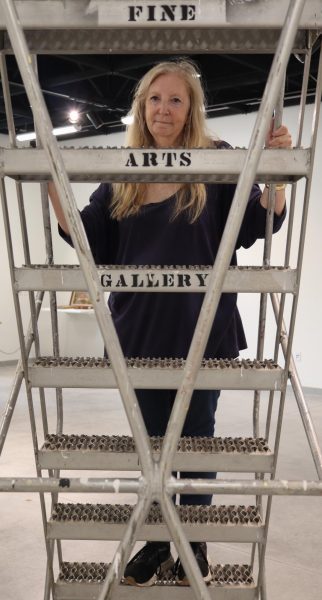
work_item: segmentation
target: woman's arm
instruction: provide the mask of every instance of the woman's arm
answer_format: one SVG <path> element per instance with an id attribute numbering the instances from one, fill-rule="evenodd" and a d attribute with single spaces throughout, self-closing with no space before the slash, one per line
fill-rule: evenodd
<path id="1" fill-rule="evenodd" d="M 272 125 L 267 137 L 265 147 L 268 148 L 292 148 L 292 139 L 290 134 L 286 126 L 282 125 L 273 132 L 273 120 Z M 278 183 L 275 189 L 275 212 L 277 215 L 281 215 L 284 209 L 286 200 L 285 197 L 285 185 Z M 269 189 L 265 186 L 261 196 L 260 201 L 261 205 L 266 209 L 268 206 L 269 193 Z"/>
<path id="2" fill-rule="evenodd" d="M 79 213 L 96 264 L 114 264 L 118 246 L 118 223 L 110 217 L 109 207 L 111 198 L 111 185 L 103 183 L 90 195 L 89 202 Z M 59 234 L 67 243 L 73 247 L 73 242 L 70 235 L 69 228 L 65 219 L 59 198 L 54 184 L 51 181 L 48 185 L 48 193 L 56 216 L 59 224 Z"/>
<path id="3" fill-rule="evenodd" d="M 54 183 L 51 180 L 48 184 L 48 194 L 50 198 L 55 214 L 59 224 L 65 233 L 69 236 L 69 229 L 62 209 L 60 200 Z"/>
<path id="4" fill-rule="evenodd" d="M 281 189 L 275 189 L 275 203 L 274 210 L 275 214 L 279 216 L 283 213 L 286 201 L 285 192 L 285 186 Z M 261 196 L 260 201 L 261 204 L 266 210 L 268 206 L 269 194 L 269 189 L 265 186 Z M 278 187 L 282 184 L 277 184 Z"/>

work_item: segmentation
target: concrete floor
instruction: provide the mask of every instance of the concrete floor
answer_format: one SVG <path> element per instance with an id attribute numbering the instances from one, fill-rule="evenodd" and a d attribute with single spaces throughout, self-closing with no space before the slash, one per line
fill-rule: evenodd
<path id="1" fill-rule="evenodd" d="M 279 497 L 274 499 L 266 561 L 268 600 L 322 600 L 322 497 Z M 38 496 L 34 494 L 12 494 L 0 495 L 0 600 L 39 600 L 43 598 L 43 591 L 45 567 L 45 552 Z M 65 390 L 65 422 L 64 429 L 65 433 L 129 434 L 129 429 L 118 394 L 113 390 Z M 288 392 L 277 476 L 284 479 L 317 479 L 313 463 L 293 394 Z M 35 476 L 28 410 L 24 390 L 19 397 L 0 463 L 0 476 Z M 250 392 L 225 392 L 221 396 L 217 417 L 217 435 L 251 435 L 252 396 Z M 74 561 L 106 561 L 111 560 L 116 542 L 68 541 L 63 544 L 64 560 Z M 239 544 L 208 544 L 208 550 L 211 561 L 215 563 L 248 563 L 250 554 L 250 546 Z M 305 395 L 322 445 L 322 392 Z M 1 413 L 6 404 L 14 375 L 14 366 L 0 366 L 0 405 Z M 61 501 L 106 502 L 135 502 L 135 496 L 120 497 L 78 496 L 71 494 L 61 494 Z M 48 392 L 49 431 L 55 431 L 55 399 L 53 391 Z M 219 497 L 217 503 L 238 504 L 253 503 L 253 497 Z M 38 396 L 35 392 L 35 404 L 40 444 L 42 443 Z M 265 414 L 267 398 L 263 395 L 261 413 Z M 100 476 L 95 472 L 90 472 L 91 476 Z"/>

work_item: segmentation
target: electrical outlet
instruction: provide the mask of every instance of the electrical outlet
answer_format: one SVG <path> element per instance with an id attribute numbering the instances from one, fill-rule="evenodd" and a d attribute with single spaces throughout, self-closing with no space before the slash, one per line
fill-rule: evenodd
<path id="1" fill-rule="evenodd" d="M 301 362 L 302 359 L 301 352 L 295 352 L 295 359 L 297 362 Z"/>

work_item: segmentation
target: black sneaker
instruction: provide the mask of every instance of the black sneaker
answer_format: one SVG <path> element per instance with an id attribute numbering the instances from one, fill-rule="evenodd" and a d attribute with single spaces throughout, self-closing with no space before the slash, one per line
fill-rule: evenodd
<path id="1" fill-rule="evenodd" d="M 135 555 L 127 565 L 124 574 L 124 583 L 131 585 L 145 587 L 152 586 L 159 577 L 167 571 L 173 568 L 174 561 L 170 551 L 170 542 L 147 542 L 145 546 Z"/>
<path id="2" fill-rule="evenodd" d="M 207 547 L 205 542 L 191 542 L 191 547 L 194 554 L 204 580 L 207 584 L 211 581 L 212 577 L 207 557 Z M 190 585 L 179 557 L 175 563 L 174 572 L 175 570 L 176 581 L 179 585 L 186 586 Z"/>

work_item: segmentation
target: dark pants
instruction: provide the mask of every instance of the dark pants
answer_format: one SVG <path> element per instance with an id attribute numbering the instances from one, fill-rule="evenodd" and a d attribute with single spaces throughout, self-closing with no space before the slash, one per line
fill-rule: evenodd
<path id="1" fill-rule="evenodd" d="M 177 390 L 160 390 L 150 389 L 148 390 L 136 390 L 137 397 L 149 436 L 163 436 L 166 430 Z M 183 427 L 182 436 L 195 436 L 213 437 L 214 433 L 215 419 L 215 413 L 220 392 L 219 390 L 195 390 L 192 396 L 189 410 Z M 199 504 L 210 505 L 212 500 L 212 494 L 207 495 L 182 495 L 180 498 L 180 504 L 187 505 L 197 505 Z M 216 478 L 216 473 L 212 472 L 185 472 L 179 474 L 183 478 Z"/>

